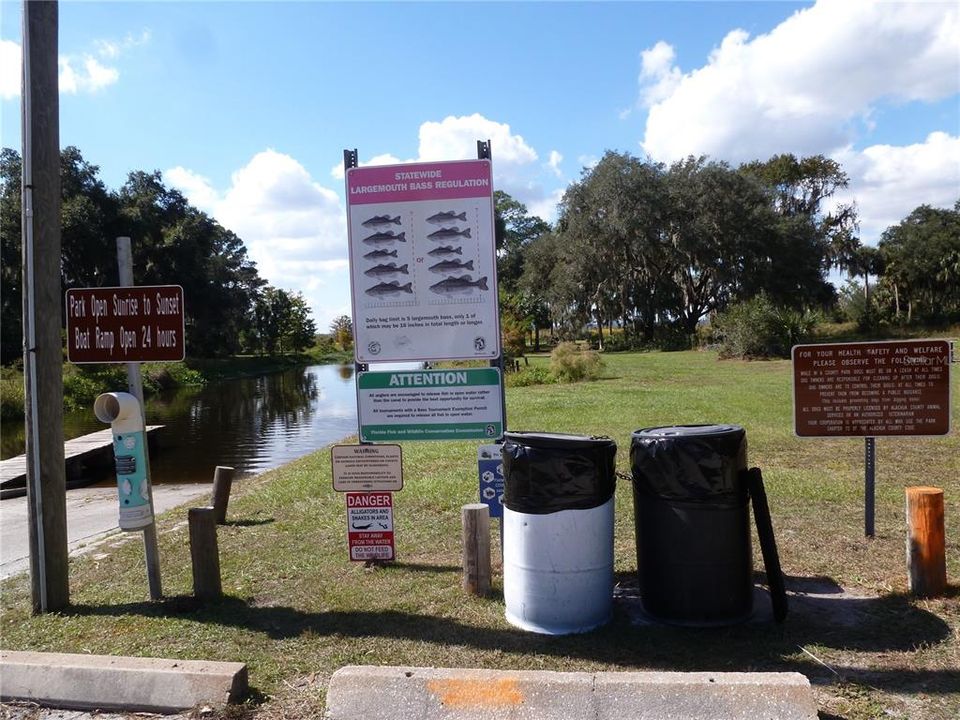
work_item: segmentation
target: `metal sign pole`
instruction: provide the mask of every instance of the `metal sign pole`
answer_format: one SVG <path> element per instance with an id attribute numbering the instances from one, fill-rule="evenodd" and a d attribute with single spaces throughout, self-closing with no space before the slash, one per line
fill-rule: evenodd
<path id="1" fill-rule="evenodd" d="M 502 344 L 501 341 L 500 350 L 498 357 L 490 361 L 490 366 L 495 367 L 500 369 L 501 382 L 500 389 L 502 416 L 502 429 L 504 433 L 507 431 L 507 420 L 505 396 L 505 388 L 504 379 L 505 367 Z M 489 139 L 485 141 L 477 140 L 477 157 L 482 160 L 484 159 L 492 161 L 491 141 Z M 504 554 L 504 518 L 502 514 L 498 521 L 501 559 L 501 567 L 503 566 Z M 499 313 L 499 293 L 497 287 L 497 304 Z"/>
<path id="2" fill-rule="evenodd" d="M 865 443 L 865 536 L 869 538 L 874 537 L 875 531 L 875 466 L 876 462 L 875 437 L 866 437 Z"/>
<path id="3" fill-rule="evenodd" d="M 357 420 L 358 424 L 358 442 L 361 444 L 370 444 L 363 441 L 361 433 L 360 418 L 359 384 L 358 379 L 360 373 L 368 371 L 368 364 L 358 362 L 354 361 L 355 371 L 354 376 L 357 399 L 358 416 Z M 345 148 L 343 152 L 344 160 L 344 170 L 345 174 L 349 169 L 358 167 L 358 149 L 349 150 Z M 354 332 L 354 338 L 357 333 Z"/>
<path id="4" fill-rule="evenodd" d="M 148 490 L 151 523 L 143 529 L 144 548 L 149 590 L 151 600 L 158 600 L 162 599 L 159 557 L 152 488 L 149 463 L 149 450 L 145 432 L 144 439 L 145 476 Z M 116 237 L 120 287 L 134 286 L 131 241 L 129 237 Z M 128 383 L 128 391 L 139 401 L 144 427 L 146 427 L 145 408 L 140 363 L 126 363 Z"/>

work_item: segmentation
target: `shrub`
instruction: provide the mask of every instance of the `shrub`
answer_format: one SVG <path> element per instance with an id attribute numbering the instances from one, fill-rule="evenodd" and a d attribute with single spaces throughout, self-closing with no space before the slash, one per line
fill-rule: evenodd
<path id="1" fill-rule="evenodd" d="M 811 334 L 817 322 L 817 315 L 784 308 L 778 308 L 763 294 L 752 299 L 733 305 L 717 316 L 713 327 L 714 337 L 720 341 L 720 358 L 754 358 L 789 357 L 793 345 L 805 341 Z"/>
<path id="2" fill-rule="evenodd" d="M 0 419 L 7 420 L 23 419 L 24 413 L 24 390 L 23 375 L 12 371 L 4 370 L 0 384 Z"/>
<path id="3" fill-rule="evenodd" d="M 592 379 L 596 377 L 602 368 L 603 364 L 599 354 L 592 350 L 582 350 L 573 342 L 562 342 L 551 352 L 550 361 L 550 371 L 558 382 L 575 382 L 586 379 Z"/>
<path id="4" fill-rule="evenodd" d="M 506 387 L 523 387 L 556 383 L 557 379 L 553 376 L 547 368 L 540 366 L 529 366 L 523 368 L 517 372 L 505 373 L 504 380 Z"/>

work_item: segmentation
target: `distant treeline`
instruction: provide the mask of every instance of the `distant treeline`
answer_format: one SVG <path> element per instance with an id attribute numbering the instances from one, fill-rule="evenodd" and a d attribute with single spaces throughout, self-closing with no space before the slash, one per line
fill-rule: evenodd
<path id="1" fill-rule="evenodd" d="M 736 304 L 762 296 L 767 303 L 796 312 L 838 313 L 843 310 L 866 323 L 953 320 L 960 318 L 960 199 L 953 209 L 917 208 L 906 219 L 885 231 L 876 248 L 860 243 L 856 207 L 836 203 L 834 195 L 848 186 L 848 177 L 838 163 L 822 156 L 799 158 L 786 154 L 736 167 L 693 156 L 668 166 L 622 153 L 609 152 L 566 190 L 555 227 L 529 214 L 525 206 L 507 195 L 497 192 L 498 266 L 506 341 L 532 326 L 534 334 L 549 327 L 554 337 L 580 337 L 585 326 L 594 327 L 602 343 L 604 328 L 618 327 L 617 339 L 639 345 L 690 337 L 700 323 Z M 846 289 L 838 293 L 827 277 L 835 267 L 852 278 Z"/>
<path id="2" fill-rule="evenodd" d="M 79 287 L 105 287 L 118 285 L 115 237 L 132 237 L 134 272 L 137 285 L 182 284 L 185 296 L 186 346 L 191 357 L 219 357 L 242 352 L 272 353 L 301 350 L 313 344 L 316 329 L 303 296 L 269 286 L 249 259 L 241 238 L 187 202 L 181 193 L 164 185 L 160 172 L 132 171 L 119 191 L 108 190 L 98 176 L 99 168 L 87 162 L 76 147 L 67 147 L 61 152 L 62 224 L 61 290 Z M 3 260 L 0 293 L 0 359 L 5 364 L 22 356 L 21 243 L 21 158 L 15 150 L 5 148 L 0 151 L 0 242 Z"/>

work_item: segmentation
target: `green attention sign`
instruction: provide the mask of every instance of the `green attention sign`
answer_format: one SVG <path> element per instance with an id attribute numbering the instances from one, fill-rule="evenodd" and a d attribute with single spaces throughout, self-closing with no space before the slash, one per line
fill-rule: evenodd
<path id="1" fill-rule="evenodd" d="M 357 388 L 360 413 L 360 439 L 366 442 L 392 442 L 404 440 L 431 440 L 496 439 L 503 433 L 503 414 L 500 370 L 495 368 L 457 368 L 459 369 L 386 372 L 363 372 L 358 375 Z"/>

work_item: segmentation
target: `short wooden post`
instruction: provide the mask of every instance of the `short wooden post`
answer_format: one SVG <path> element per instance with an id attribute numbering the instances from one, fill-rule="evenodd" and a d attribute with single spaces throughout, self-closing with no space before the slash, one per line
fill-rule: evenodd
<path id="1" fill-rule="evenodd" d="M 197 598 L 203 600 L 219 600 L 222 595 L 216 524 L 214 520 L 214 507 L 189 508 L 188 518 L 193 577 L 194 593 Z"/>
<path id="2" fill-rule="evenodd" d="M 910 592 L 920 597 L 935 597 L 943 595 L 946 589 L 944 504 L 943 489 L 919 486 L 906 488 L 906 509 L 908 533 L 907 540 L 907 561 Z"/>
<path id="3" fill-rule="evenodd" d="M 213 483 L 213 495 L 212 502 L 215 513 L 215 520 L 216 524 L 224 524 L 226 519 L 226 512 L 232 485 L 234 468 L 227 466 L 216 466 Z"/>
<path id="4" fill-rule="evenodd" d="M 489 507 L 481 502 L 462 506 L 463 568 L 463 588 L 469 593 L 481 596 L 489 595 L 491 588 L 491 555 Z"/>

